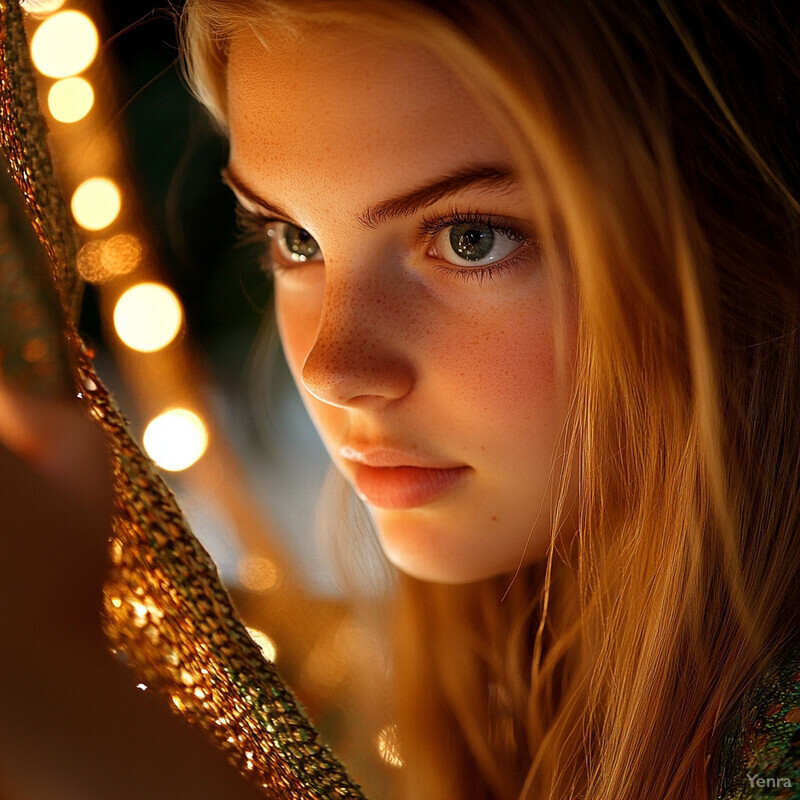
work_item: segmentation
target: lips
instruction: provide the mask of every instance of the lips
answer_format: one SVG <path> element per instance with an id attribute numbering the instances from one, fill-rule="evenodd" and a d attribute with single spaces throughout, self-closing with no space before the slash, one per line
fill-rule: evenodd
<path id="1" fill-rule="evenodd" d="M 355 470 L 355 482 L 359 493 L 369 504 L 386 509 L 400 509 L 420 507 L 433 501 L 460 483 L 469 471 L 469 467 L 431 469 L 409 466 L 385 467 L 372 467 L 359 463 Z"/>
<path id="2" fill-rule="evenodd" d="M 464 465 L 439 465 L 426 462 L 425 458 L 393 448 L 358 448 L 347 446 L 340 449 L 341 456 L 354 464 L 353 478 L 358 492 L 365 501 L 374 506 L 385 509 L 406 509 L 420 507 L 432 502 L 456 487 L 465 479 L 471 468 Z"/>

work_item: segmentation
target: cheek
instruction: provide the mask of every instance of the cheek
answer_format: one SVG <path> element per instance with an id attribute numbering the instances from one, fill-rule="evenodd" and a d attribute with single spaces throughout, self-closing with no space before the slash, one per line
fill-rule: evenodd
<path id="1" fill-rule="evenodd" d="M 275 280 L 275 305 L 276 321 L 285 356 L 293 377 L 300 388 L 300 373 L 307 356 L 314 344 L 319 324 L 321 312 L 321 298 L 316 297 L 316 293 L 299 291 L 282 287 L 280 282 Z"/>
<path id="2" fill-rule="evenodd" d="M 552 308 L 548 300 L 540 297 L 528 297 L 524 303 L 508 303 L 478 314 L 466 314 L 440 333 L 443 337 L 429 349 L 432 360 L 429 373 L 449 399 L 454 418 L 471 421 L 472 426 L 483 430 L 500 428 L 511 437 L 525 437 L 558 420 L 561 411 L 562 397 L 557 380 Z"/>
<path id="3" fill-rule="evenodd" d="M 413 299 L 414 314 L 406 315 L 401 337 L 403 355 L 415 366 L 416 384 L 396 420 L 405 423 L 414 434 L 441 442 L 449 455 L 460 454 L 468 464 L 482 452 L 489 460 L 506 463 L 516 470 L 524 464 L 529 472 L 531 459 L 539 467 L 544 464 L 566 410 L 567 385 L 558 380 L 553 329 L 553 298 L 534 282 L 515 291 L 508 290 L 478 298 L 472 296 L 460 302 L 432 301 L 424 292 Z M 287 362 L 306 406 L 324 441 L 340 429 L 347 410 L 316 400 L 303 386 L 299 376 L 316 340 L 325 292 L 324 281 L 293 286 L 285 276 L 275 284 L 276 318 Z M 574 335 L 568 318 L 565 342 L 568 352 Z M 376 319 L 374 333 L 382 333 Z"/>
<path id="4" fill-rule="evenodd" d="M 345 413 L 341 408 L 322 402 L 308 392 L 302 382 L 301 377 L 302 370 L 308 356 L 315 343 L 320 322 L 324 295 L 324 280 L 319 286 L 301 287 L 284 285 L 290 278 L 275 281 L 275 307 L 276 321 L 285 358 L 303 403 L 323 442 L 330 444 L 341 430 L 344 423 Z"/>

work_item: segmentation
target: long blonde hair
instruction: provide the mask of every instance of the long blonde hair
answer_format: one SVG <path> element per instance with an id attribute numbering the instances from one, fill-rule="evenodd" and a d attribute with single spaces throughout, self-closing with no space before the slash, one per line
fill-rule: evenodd
<path id="1" fill-rule="evenodd" d="M 396 711 L 410 797 L 415 800 L 680 799 L 715 797 L 721 731 L 744 691 L 800 627 L 800 374 L 798 330 L 800 315 L 800 168 L 793 116 L 798 106 L 798 39 L 776 3 L 571 0 L 555 3 L 526 0 L 393 2 L 188 0 L 183 23 L 187 73 L 194 91 L 225 130 L 226 39 L 243 25 L 292 26 L 297 14 L 338 21 L 357 17 L 362 28 L 401 32 L 434 49 L 494 109 L 533 193 L 548 188 L 558 219 L 540 220 L 556 242 L 559 230 L 569 244 L 568 267 L 578 289 L 580 333 L 564 463 L 575 465 L 561 476 L 548 558 L 510 575 L 462 586 L 435 585 L 398 574 L 394 622 Z M 567 541 L 558 536 L 566 512 L 561 496 L 571 476 L 579 486 L 578 530 Z"/>

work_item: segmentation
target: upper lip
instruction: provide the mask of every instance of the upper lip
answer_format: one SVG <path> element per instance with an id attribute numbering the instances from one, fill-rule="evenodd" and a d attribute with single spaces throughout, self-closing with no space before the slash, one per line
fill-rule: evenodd
<path id="1" fill-rule="evenodd" d="M 405 466 L 429 469 L 450 469 L 466 466 L 462 464 L 449 464 L 437 463 L 404 450 L 393 446 L 385 446 L 345 444 L 340 448 L 339 453 L 341 457 L 347 460 L 372 467 L 385 468 Z"/>

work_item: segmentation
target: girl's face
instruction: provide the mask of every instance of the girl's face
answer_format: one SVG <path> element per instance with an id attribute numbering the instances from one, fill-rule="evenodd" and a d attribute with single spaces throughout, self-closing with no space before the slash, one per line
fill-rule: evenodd
<path id="1" fill-rule="evenodd" d="M 277 321 L 288 362 L 309 412 L 335 464 L 371 509 L 385 554 L 400 569 L 419 578 L 441 582 L 467 582 L 515 570 L 519 563 L 542 559 L 549 541 L 551 492 L 562 466 L 559 442 L 569 391 L 555 379 L 554 306 L 535 239 L 528 200 L 514 177 L 509 151 L 489 116 L 453 74 L 431 53 L 350 27 L 310 24 L 296 37 L 267 29 L 260 37 L 244 30 L 231 41 L 228 80 L 231 153 L 228 178 L 246 212 L 260 220 L 269 238 L 274 271 Z M 574 344 L 575 313 L 567 312 L 566 342 Z"/>

